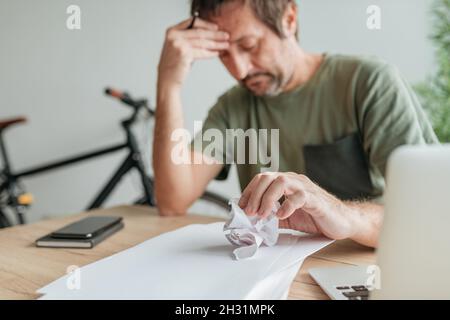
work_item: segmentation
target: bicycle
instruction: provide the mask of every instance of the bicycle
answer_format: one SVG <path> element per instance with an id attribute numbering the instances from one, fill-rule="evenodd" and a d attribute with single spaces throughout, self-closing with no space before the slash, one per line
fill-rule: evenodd
<path id="1" fill-rule="evenodd" d="M 27 208 L 32 204 L 33 198 L 31 194 L 26 192 L 20 179 L 77 163 L 127 149 L 128 153 L 125 159 L 100 191 L 93 201 L 88 205 L 87 210 L 92 210 L 101 207 L 124 176 L 134 168 L 139 174 L 144 195 L 133 204 L 156 206 L 154 195 L 154 182 L 153 177 L 147 174 L 137 140 L 132 131 L 132 127 L 136 122 L 140 111 L 144 109 L 151 119 L 155 113 L 153 109 L 149 107 L 147 99 L 133 99 L 128 93 L 106 88 L 105 94 L 119 100 L 125 105 L 132 108 L 131 116 L 121 121 L 121 126 L 126 136 L 125 142 L 58 161 L 18 172 L 12 170 L 3 135 L 5 130 L 17 124 L 27 122 L 26 117 L 21 117 L 0 121 L 0 155 L 4 166 L 0 170 L 0 228 L 13 226 L 5 211 L 9 208 L 15 216 L 18 224 L 26 224 L 25 216 Z M 223 197 L 212 192 L 206 191 L 200 200 L 228 211 L 228 201 Z"/>

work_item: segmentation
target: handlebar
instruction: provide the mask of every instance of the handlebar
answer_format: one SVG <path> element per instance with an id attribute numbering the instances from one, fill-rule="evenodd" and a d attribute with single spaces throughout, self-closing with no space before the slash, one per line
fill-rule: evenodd
<path id="1" fill-rule="evenodd" d="M 142 108 L 146 109 L 150 115 L 154 116 L 154 111 L 150 108 L 148 107 L 148 103 L 147 99 L 136 100 L 131 97 L 128 93 L 124 92 L 111 88 L 106 88 L 105 90 L 105 94 L 119 100 L 123 103 L 135 109 L 135 112 Z"/>

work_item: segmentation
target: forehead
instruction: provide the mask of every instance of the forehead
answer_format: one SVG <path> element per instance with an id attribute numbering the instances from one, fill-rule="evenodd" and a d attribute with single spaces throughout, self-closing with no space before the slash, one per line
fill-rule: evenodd
<path id="1" fill-rule="evenodd" d="M 218 25 L 219 29 L 229 33 L 231 42 L 239 40 L 243 37 L 252 36 L 260 36 L 265 33 L 267 28 L 262 21 L 259 20 L 255 15 L 251 7 L 244 1 L 230 1 L 221 6 L 216 15 L 208 17 L 208 20 Z"/>

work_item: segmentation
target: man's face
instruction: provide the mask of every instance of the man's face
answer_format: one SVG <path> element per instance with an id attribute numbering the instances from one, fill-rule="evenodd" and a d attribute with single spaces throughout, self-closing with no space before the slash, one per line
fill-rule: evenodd
<path id="1" fill-rule="evenodd" d="M 289 58 L 291 47 L 288 46 L 288 40 L 282 39 L 267 26 L 255 16 L 251 7 L 238 1 L 233 1 L 223 5 L 218 15 L 210 18 L 210 20 L 218 25 L 220 29 L 229 33 L 230 37 L 230 48 L 220 53 L 220 59 L 232 76 L 256 96 L 273 96 L 282 92 L 283 88 L 288 82 L 292 76 L 293 72 Z"/>

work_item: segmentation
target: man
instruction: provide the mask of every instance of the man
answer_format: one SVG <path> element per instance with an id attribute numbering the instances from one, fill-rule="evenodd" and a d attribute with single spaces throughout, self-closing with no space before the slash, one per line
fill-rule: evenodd
<path id="1" fill-rule="evenodd" d="M 204 191 L 208 183 L 222 172 L 226 174 L 230 165 L 220 160 L 229 157 L 230 149 L 226 144 L 212 159 L 193 143 L 189 163 L 175 164 L 171 156 L 177 142 L 170 138 L 173 132 L 183 127 L 183 111 L 180 92 L 192 63 L 200 59 L 218 57 L 239 84 L 225 93 L 211 110 L 204 124 L 204 130 L 213 128 L 224 132 L 228 129 L 254 129 L 279 128 L 279 168 L 274 172 L 264 172 L 262 163 L 237 165 L 240 182 L 243 191 L 239 204 L 248 215 L 268 216 L 277 200 L 283 203 L 277 213 L 281 226 L 309 233 L 320 233 L 334 239 L 350 238 L 364 245 L 376 247 L 383 216 L 383 207 L 379 200 L 383 193 L 387 158 L 396 147 L 405 144 L 437 143 L 437 139 L 413 91 L 400 76 L 396 69 L 377 59 L 335 55 L 306 53 L 299 45 L 297 38 L 297 6 L 292 0 L 193 0 L 191 12 L 200 14 L 192 27 L 190 19 L 168 29 L 159 67 L 157 95 L 157 106 L 153 164 L 155 171 L 157 204 L 162 215 L 183 214 Z M 200 134 L 195 140 L 204 139 Z"/>

